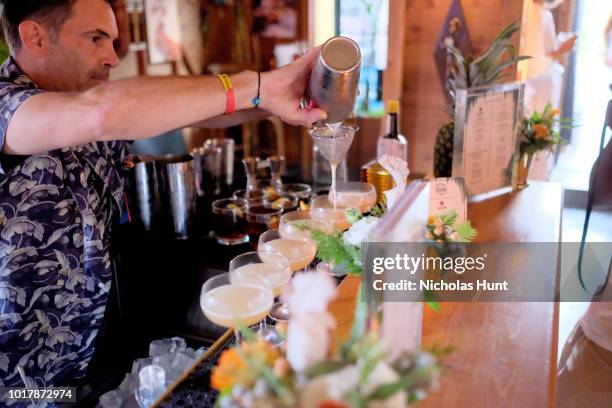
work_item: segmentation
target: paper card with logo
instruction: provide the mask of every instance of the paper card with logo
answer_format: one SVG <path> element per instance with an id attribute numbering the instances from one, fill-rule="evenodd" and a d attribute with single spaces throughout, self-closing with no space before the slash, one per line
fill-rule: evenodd
<path id="1" fill-rule="evenodd" d="M 430 184 L 429 209 L 429 215 L 432 216 L 444 213 L 448 213 L 454 209 L 458 216 L 456 222 L 459 223 L 464 222 L 467 218 L 467 195 L 465 189 L 465 183 L 463 177 L 454 177 L 450 178 L 438 178 L 428 181 Z"/>

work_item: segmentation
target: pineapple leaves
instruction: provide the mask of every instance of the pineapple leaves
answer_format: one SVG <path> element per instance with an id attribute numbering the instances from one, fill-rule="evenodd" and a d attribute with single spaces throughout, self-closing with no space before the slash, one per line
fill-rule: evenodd
<path id="1" fill-rule="evenodd" d="M 500 78 L 500 74 L 506 69 L 525 59 L 530 58 L 526 56 L 517 56 L 516 49 L 510 42 L 512 35 L 518 31 L 516 24 L 512 23 L 500 32 L 493 43 L 478 57 L 475 60 L 470 57 L 466 58 L 462 56 L 459 50 L 453 47 L 449 47 L 449 50 L 452 54 L 458 67 L 454 80 L 454 85 L 467 88 L 487 85 L 493 83 Z M 507 53 L 509 58 L 504 60 L 504 53 Z"/>
<path id="2" fill-rule="evenodd" d="M 495 42 L 496 42 L 503 39 L 507 39 L 511 37 L 519 29 L 516 24 L 515 22 L 512 22 L 499 33 L 495 40 Z"/>

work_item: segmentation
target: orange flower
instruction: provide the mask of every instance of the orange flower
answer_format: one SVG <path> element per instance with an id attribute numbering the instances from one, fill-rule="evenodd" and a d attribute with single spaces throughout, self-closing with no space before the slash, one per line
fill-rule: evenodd
<path id="1" fill-rule="evenodd" d="M 236 382 L 240 375 L 241 371 L 248 367 L 236 349 L 232 348 L 223 352 L 219 360 L 219 365 L 214 370 L 211 377 L 211 384 L 214 389 L 221 391 L 232 387 Z"/>
<path id="2" fill-rule="evenodd" d="M 556 116 L 560 115 L 561 111 L 560 109 L 556 108 L 557 109 L 553 109 L 551 113 L 553 117 Z"/>
<path id="3" fill-rule="evenodd" d="M 428 219 L 427 224 L 429 225 L 433 225 L 434 221 L 435 221 L 435 217 L 433 216 L 429 216 Z"/>
<path id="4" fill-rule="evenodd" d="M 546 125 L 542 124 L 535 124 L 533 127 L 535 131 L 535 135 L 536 139 L 548 139 L 550 135 L 550 133 L 549 129 Z"/>
<path id="5" fill-rule="evenodd" d="M 329 400 L 319 404 L 319 408 L 348 408 L 348 405 L 334 401 Z"/>

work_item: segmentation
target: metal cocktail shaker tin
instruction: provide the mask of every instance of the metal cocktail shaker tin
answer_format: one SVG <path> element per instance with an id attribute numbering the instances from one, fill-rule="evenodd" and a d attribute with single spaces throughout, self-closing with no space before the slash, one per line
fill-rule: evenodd
<path id="1" fill-rule="evenodd" d="M 361 63 L 361 51 L 356 42 L 346 37 L 337 36 L 329 39 L 322 46 L 311 75 L 307 91 L 307 98 L 316 106 L 328 112 L 325 123 L 340 123 L 350 116 L 354 108 L 357 97 Z"/>

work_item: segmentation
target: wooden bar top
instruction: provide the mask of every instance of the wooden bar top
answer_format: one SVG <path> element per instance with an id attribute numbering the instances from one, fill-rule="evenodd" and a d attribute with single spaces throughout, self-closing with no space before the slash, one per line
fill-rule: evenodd
<path id="1" fill-rule="evenodd" d="M 434 312 L 425 306 L 422 344 L 425 349 L 434 345 L 440 347 L 452 346 L 455 351 L 444 358 L 444 369 L 439 390 L 430 395 L 419 407 L 555 407 L 558 328 L 558 302 L 517 302 L 475 303 L 441 303 L 441 312 Z M 545 182 L 532 182 L 526 189 L 468 203 L 468 217 L 479 232 L 476 242 L 560 242 L 563 193 L 561 185 Z M 338 295 L 329 307 L 337 321 L 336 340 L 346 339 L 350 330 L 360 278 L 348 276 L 338 288 Z M 550 260 L 556 266 L 558 286 L 559 253 L 556 259 Z"/>

